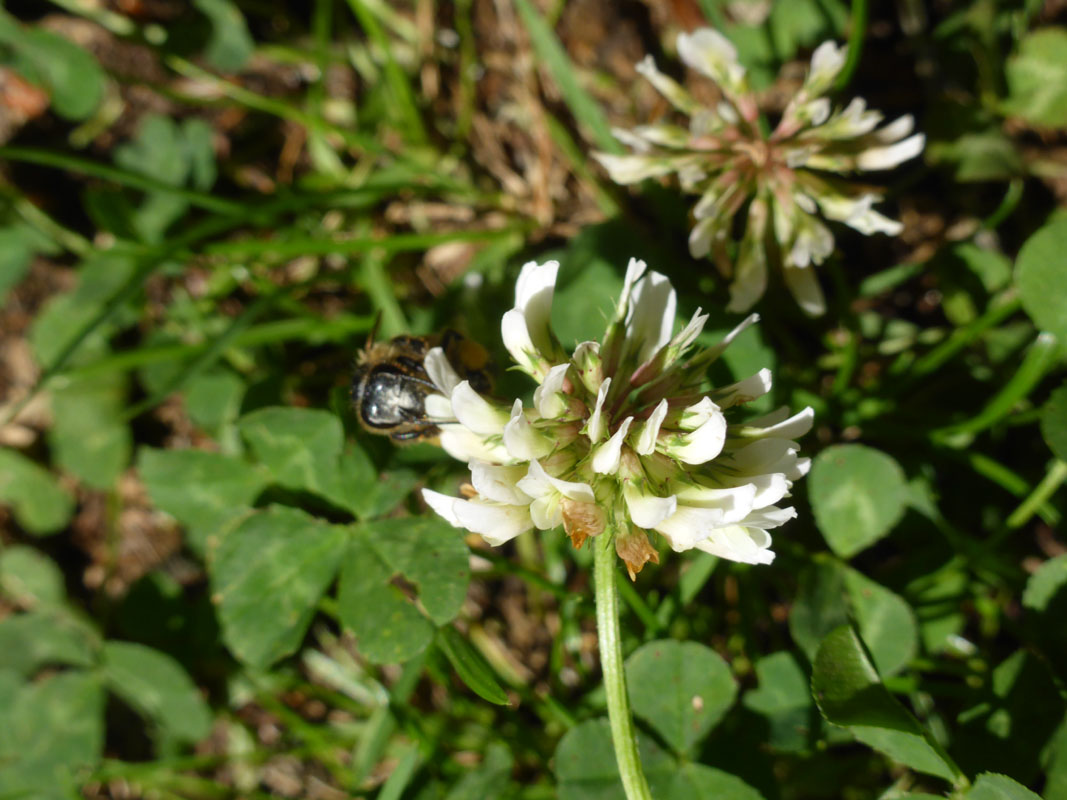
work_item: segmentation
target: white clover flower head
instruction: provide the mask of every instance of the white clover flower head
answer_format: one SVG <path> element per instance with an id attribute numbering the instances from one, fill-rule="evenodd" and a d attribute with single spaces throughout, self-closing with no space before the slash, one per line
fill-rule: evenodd
<path id="1" fill-rule="evenodd" d="M 799 457 L 797 439 L 812 427 L 812 408 L 791 416 L 785 407 L 761 418 L 741 420 L 744 405 L 771 390 L 769 369 L 728 386 L 711 387 L 706 378 L 708 368 L 739 333 L 759 319 L 753 314 L 710 349 L 695 346 L 708 316 L 699 311 L 675 334 L 676 295 L 665 275 L 648 271 L 643 261 L 630 260 L 620 298 L 601 342 L 583 342 L 568 356 L 550 329 L 549 319 L 558 263 L 526 263 L 517 283 L 515 306 L 502 317 L 502 337 L 518 367 L 537 382 L 531 407 L 484 397 L 458 378 L 439 347 L 426 356 L 426 371 L 441 393 L 426 400 L 441 430 L 440 443 L 451 455 L 468 463 L 472 480 L 460 498 L 423 490 L 428 505 L 452 524 L 477 533 L 494 546 L 532 529 L 548 530 L 561 525 L 577 548 L 592 536 L 610 536 L 632 579 L 649 560 L 658 564 L 658 553 L 647 534 L 658 533 L 676 552 L 694 548 L 742 563 L 767 564 L 773 560 L 769 531 L 796 516 L 794 509 L 777 505 L 809 467 L 809 459 Z"/>
<path id="2" fill-rule="evenodd" d="M 899 234 L 902 225 L 872 209 L 882 197 L 881 191 L 849 182 L 840 175 L 893 168 L 923 151 L 924 134 L 912 134 L 913 119 L 907 115 L 878 129 L 883 114 L 869 109 L 861 98 L 855 98 L 844 108 L 834 110 L 825 94 L 831 89 L 846 60 L 846 49 L 832 42 L 822 43 L 813 53 L 808 76 L 769 136 L 761 129 L 757 104 L 732 43 L 718 32 L 707 28 L 679 35 L 676 48 L 684 64 L 718 84 L 724 98 L 715 108 L 702 107 L 683 86 L 659 71 L 648 56 L 636 68 L 689 122 L 687 127 L 667 122 L 614 131 L 616 138 L 634 151 L 629 155 L 594 154 L 616 183 L 629 184 L 675 174 L 683 191 L 699 195 L 689 245 L 693 258 L 709 257 L 731 282 L 729 311 L 746 312 L 760 299 L 766 289 L 768 260 L 773 257 L 782 270 L 785 283 L 805 313 L 816 316 L 825 312 L 825 301 L 813 269 L 833 251 L 833 235 L 815 214 L 865 233 Z M 733 261 L 726 247 L 734 220 L 747 206 L 745 229 Z M 764 241 L 768 226 L 778 246 L 769 254 Z"/>

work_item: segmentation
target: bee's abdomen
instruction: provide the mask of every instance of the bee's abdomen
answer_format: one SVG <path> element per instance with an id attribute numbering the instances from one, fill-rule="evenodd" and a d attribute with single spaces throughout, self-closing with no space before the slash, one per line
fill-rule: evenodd
<path id="1" fill-rule="evenodd" d="M 368 427 L 386 429 L 421 419 L 424 415 L 424 392 L 419 382 L 402 372 L 388 365 L 375 366 L 366 380 L 361 408 L 362 420 Z"/>

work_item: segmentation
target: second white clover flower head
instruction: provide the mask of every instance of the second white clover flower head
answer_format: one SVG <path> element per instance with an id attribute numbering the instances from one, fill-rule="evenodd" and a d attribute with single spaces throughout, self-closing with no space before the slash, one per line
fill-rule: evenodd
<path id="1" fill-rule="evenodd" d="M 537 381 L 532 407 L 482 397 L 457 375 L 439 347 L 426 355 L 426 371 L 441 393 L 427 399 L 427 411 L 439 422 L 441 446 L 470 467 L 472 480 L 461 498 L 423 490 L 427 504 L 452 524 L 475 532 L 496 546 L 528 530 L 562 527 L 578 547 L 590 536 L 610 535 L 631 576 L 659 556 L 646 534 L 659 533 L 677 551 L 696 548 L 727 559 L 758 565 L 772 562 L 769 531 L 795 516 L 794 508 L 777 505 L 809 468 L 809 459 L 799 458 L 797 439 L 810 429 L 814 415 L 810 407 L 793 416 L 784 408 L 757 419 L 739 420 L 745 404 L 769 391 L 772 377 L 767 369 L 729 386 L 709 387 L 706 371 L 738 334 L 759 319 L 753 314 L 710 349 L 694 345 L 708 317 L 700 311 L 675 335 L 676 294 L 666 277 L 631 259 L 614 315 L 601 341 L 581 343 L 568 355 L 552 332 L 549 321 L 558 263 L 526 263 L 517 282 L 515 306 L 502 317 L 502 339 L 518 368 Z"/>
<path id="2" fill-rule="evenodd" d="M 814 51 L 807 77 L 769 136 L 761 130 L 758 107 L 732 43 L 715 30 L 706 28 L 678 36 L 677 49 L 684 64 L 717 83 L 724 98 L 715 108 L 703 107 L 676 81 L 659 71 L 650 56 L 637 65 L 638 71 L 682 114 L 689 118 L 688 128 L 666 122 L 613 131 L 616 137 L 634 151 L 631 155 L 594 154 L 617 183 L 628 184 L 675 173 L 684 191 L 699 195 L 688 247 L 695 258 L 710 257 L 731 281 L 729 310 L 740 312 L 750 309 L 765 292 L 769 260 L 779 262 L 786 285 L 804 311 L 815 316 L 825 312 L 825 301 L 813 269 L 833 251 L 834 236 L 817 215 L 845 224 L 866 235 L 880 232 L 896 236 L 902 226 L 872 209 L 883 193 L 871 187 L 851 183 L 838 176 L 857 172 L 890 169 L 922 152 L 925 136 L 914 133 L 910 114 L 878 129 L 884 115 L 866 108 L 865 100 L 856 97 L 844 108 L 833 110 L 826 96 L 845 63 L 845 48 L 826 41 Z M 748 205 L 744 234 L 732 261 L 726 247 L 733 220 Z M 768 231 L 778 244 L 771 253 L 765 245 Z"/>

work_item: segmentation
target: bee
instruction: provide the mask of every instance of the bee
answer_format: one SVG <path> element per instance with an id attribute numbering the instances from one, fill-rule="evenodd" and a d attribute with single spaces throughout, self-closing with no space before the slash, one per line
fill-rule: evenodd
<path id="1" fill-rule="evenodd" d="M 373 330 L 364 350 L 360 353 L 351 386 L 351 398 L 356 416 L 361 426 L 370 433 L 389 436 L 396 442 L 434 441 L 439 433 L 436 423 L 426 415 L 425 398 L 439 391 L 430 379 L 424 367 L 425 356 L 432 348 L 440 346 L 455 371 L 481 394 L 492 390 L 489 354 L 481 345 L 449 328 L 439 333 L 426 336 L 401 335 L 384 342 L 374 342 Z"/>

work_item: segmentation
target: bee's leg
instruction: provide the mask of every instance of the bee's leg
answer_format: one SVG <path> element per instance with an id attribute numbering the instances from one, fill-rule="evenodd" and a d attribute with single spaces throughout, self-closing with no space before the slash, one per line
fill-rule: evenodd
<path id="1" fill-rule="evenodd" d="M 430 442 L 436 440 L 440 430 L 435 425 L 426 425 L 412 430 L 407 430 L 390 434 L 390 437 L 397 442 L 406 443 L 417 441 L 425 441 Z"/>

